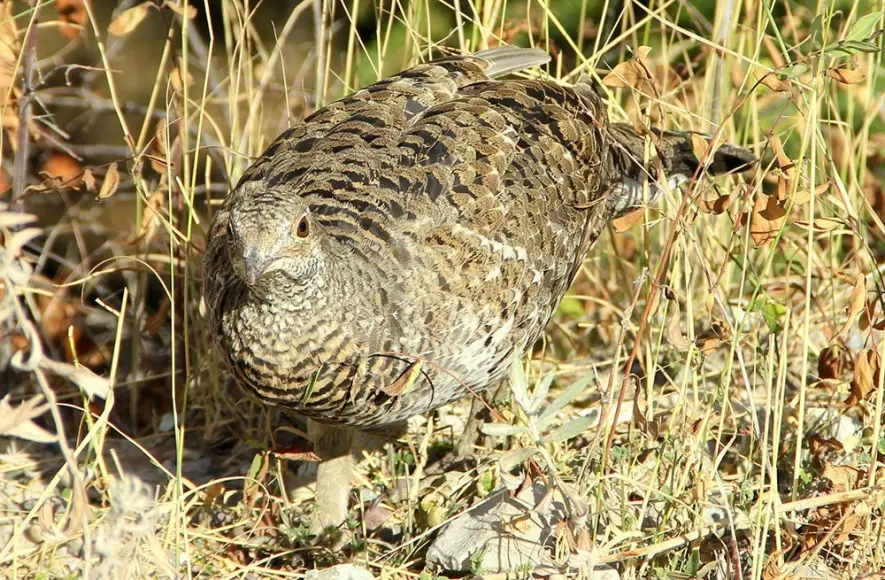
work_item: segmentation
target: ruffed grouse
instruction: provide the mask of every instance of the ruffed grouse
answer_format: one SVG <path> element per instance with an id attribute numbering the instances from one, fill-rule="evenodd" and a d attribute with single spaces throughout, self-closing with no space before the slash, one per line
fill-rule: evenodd
<path id="1" fill-rule="evenodd" d="M 644 204 L 644 182 L 652 200 L 662 191 L 656 181 L 660 168 L 673 185 L 694 175 L 699 165 L 686 134 L 663 132 L 652 136 L 659 158 L 643 165 L 644 138 L 628 125 L 610 124 L 602 100 L 588 83 L 566 86 L 550 80 L 494 79 L 550 60 L 544 51 L 506 47 L 420 64 L 326 106 L 278 137 L 245 173 L 212 220 L 204 266 L 204 291 L 211 327 L 226 363 L 242 386 L 265 402 L 309 416 L 317 450 L 326 460 L 318 471 L 318 526 L 340 523 L 346 515 L 348 482 L 323 480 L 349 476 L 351 430 L 318 426 L 381 427 L 436 408 L 500 380 L 539 337 L 574 278 L 588 250 L 609 220 Z M 720 147 L 706 170 L 715 174 L 743 168 L 755 159 L 747 150 L 727 145 Z"/>

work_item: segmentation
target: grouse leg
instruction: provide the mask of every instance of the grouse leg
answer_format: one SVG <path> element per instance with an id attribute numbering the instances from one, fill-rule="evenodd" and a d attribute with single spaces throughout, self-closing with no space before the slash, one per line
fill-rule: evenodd
<path id="1" fill-rule="evenodd" d="M 319 423 L 311 419 L 308 423 L 308 435 L 314 444 L 314 450 L 320 458 L 317 471 L 315 512 L 310 525 L 310 531 L 317 535 L 330 528 L 338 529 L 347 519 L 349 498 L 354 464 L 353 449 L 355 441 L 355 432 L 349 429 Z"/>
<path id="2" fill-rule="evenodd" d="M 459 457 L 469 457 L 473 456 L 473 449 L 482 424 L 491 418 L 489 413 L 488 406 L 497 403 L 504 395 L 509 384 L 506 379 L 499 382 L 489 391 L 491 394 L 489 404 L 485 401 L 480 393 L 476 393 L 473 397 L 469 414 L 470 415 L 463 432 L 456 445 L 456 455 Z"/>

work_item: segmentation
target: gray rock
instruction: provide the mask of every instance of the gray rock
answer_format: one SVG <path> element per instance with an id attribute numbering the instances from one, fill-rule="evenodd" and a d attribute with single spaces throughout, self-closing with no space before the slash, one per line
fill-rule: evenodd
<path id="1" fill-rule="evenodd" d="M 306 573 L 305 580 L 374 580 L 374 576 L 368 571 L 363 568 L 349 564 L 342 564 L 319 570 L 311 570 Z"/>

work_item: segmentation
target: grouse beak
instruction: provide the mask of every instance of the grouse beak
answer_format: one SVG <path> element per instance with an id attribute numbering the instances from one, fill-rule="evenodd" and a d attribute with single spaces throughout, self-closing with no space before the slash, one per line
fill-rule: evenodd
<path id="1" fill-rule="evenodd" d="M 271 262 L 271 260 L 266 259 L 257 252 L 249 252 L 244 256 L 245 268 L 245 281 L 249 286 L 253 286 L 257 282 L 267 269 Z"/>

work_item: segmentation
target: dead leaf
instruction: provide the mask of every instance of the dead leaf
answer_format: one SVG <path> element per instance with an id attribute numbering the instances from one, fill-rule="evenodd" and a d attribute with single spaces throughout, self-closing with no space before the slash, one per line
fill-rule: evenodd
<path id="1" fill-rule="evenodd" d="M 678 301 L 674 298 L 671 303 L 671 309 L 668 315 L 668 321 L 665 330 L 665 338 L 673 347 L 681 351 L 687 351 L 692 344 L 683 334 L 681 328 L 682 323 Z"/>
<path id="2" fill-rule="evenodd" d="M 696 158 L 701 161 L 706 160 L 709 153 L 710 145 L 706 139 L 697 133 L 692 133 L 690 136 L 691 145 Z"/>
<path id="3" fill-rule="evenodd" d="M 769 144 L 770 147 L 775 154 L 778 168 L 784 171 L 788 171 L 792 170 L 795 164 L 786 153 L 783 147 L 783 143 L 778 135 L 772 135 Z"/>
<path id="4" fill-rule="evenodd" d="M 42 175 L 43 179 L 40 184 L 36 184 L 28 185 L 25 189 L 26 194 L 41 194 L 59 190 L 63 188 L 63 183 L 61 178 Z"/>
<path id="5" fill-rule="evenodd" d="M 178 15 L 188 19 L 194 19 L 197 15 L 197 10 L 195 6 L 191 5 L 183 6 L 180 4 L 170 0 L 166 0 L 163 4 L 163 8 L 167 9 Z"/>
<path id="6" fill-rule="evenodd" d="M 756 247 L 760 247 L 776 238 L 785 221 L 786 212 L 774 197 L 770 197 L 764 194 L 761 194 L 756 198 L 750 222 L 750 234 Z"/>
<path id="7" fill-rule="evenodd" d="M 858 354 L 855 364 L 853 379 L 850 386 L 850 393 L 846 399 L 846 403 L 850 405 L 865 401 L 875 390 L 878 386 L 879 382 L 879 375 L 882 371 L 878 352 L 874 349 L 865 349 Z"/>
<path id="8" fill-rule="evenodd" d="M 113 162 L 108 168 L 107 172 L 98 194 L 98 199 L 101 200 L 106 199 L 114 195 L 116 192 L 120 182 L 120 178 L 117 166 L 117 162 Z"/>
<path id="9" fill-rule="evenodd" d="M 91 169 L 87 169 L 83 171 L 82 181 L 85 187 L 86 191 L 93 193 L 97 192 L 97 182 L 95 177 Z"/>
<path id="10" fill-rule="evenodd" d="M 182 72 L 179 67 L 175 67 L 170 74 L 169 80 L 174 92 L 181 93 L 185 85 L 189 87 L 193 85 L 193 79 L 189 72 L 187 75 L 186 81 L 182 77 Z"/>
<path id="11" fill-rule="evenodd" d="M 421 360 L 411 363 L 407 369 L 389 386 L 380 390 L 392 397 L 396 397 L 408 393 L 414 385 L 415 381 L 420 375 L 423 364 Z"/>
<path id="12" fill-rule="evenodd" d="M 0 2 L 0 109 L 3 113 L 0 126 L 10 132 L 9 144 L 14 148 L 17 142 L 15 137 L 17 133 L 19 122 L 17 100 L 20 93 L 17 78 L 17 63 L 20 47 L 15 19 L 12 10 L 12 2 Z"/>
<path id="13" fill-rule="evenodd" d="M 162 301 L 155 313 L 146 318 L 142 327 L 142 332 L 149 335 L 155 334 L 169 319 L 169 313 L 171 309 L 171 302 L 165 295 Z"/>
<path id="14" fill-rule="evenodd" d="M 696 347 L 706 356 L 708 356 L 723 342 L 719 337 L 707 335 L 697 338 L 695 342 Z"/>
<path id="15" fill-rule="evenodd" d="M 843 523 L 839 530 L 839 533 L 833 538 L 833 542 L 837 545 L 845 545 L 846 542 L 850 540 L 852 533 L 861 525 L 863 518 L 859 515 L 852 513 L 845 518 Z"/>
<path id="16" fill-rule="evenodd" d="M 791 89 L 791 82 L 787 79 L 781 79 L 774 73 L 765 73 L 764 76 L 757 77 L 761 84 L 776 92 L 789 92 Z"/>
<path id="17" fill-rule="evenodd" d="M 72 40 L 77 38 L 82 30 L 88 16 L 86 12 L 83 0 L 55 0 L 55 7 L 62 24 L 59 27 L 59 31 L 66 37 Z"/>
<path id="18" fill-rule="evenodd" d="M 9 403 L 9 394 L 0 399 L 0 434 L 18 437 L 24 439 L 41 443 L 52 443 L 56 442 L 56 436 L 31 421 L 49 409 L 49 405 L 45 404 L 42 396 L 35 396 L 14 407 Z"/>
<path id="19" fill-rule="evenodd" d="M 602 79 L 603 84 L 612 88 L 625 88 L 638 89 L 642 88 L 644 92 L 650 92 L 651 84 L 651 80 L 646 67 L 641 63 L 651 51 L 650 47 L 642 46 L 637 49 L 634 59 L 620 63 Z"/>
<path id="20" fill-rule="evenodd" d="M 145 18 L 149 9 L 153 6 L 153 2 L 144 2 L 125 10 L 113 19 L 108 28 L 108 33 L 114 36 L 123 36 L 134 30 Z"/>
<path id="21" fill-rule="evenodd" d="M 152 141 L 152 148 L 153 154 L 149 157 L 151 168 L 157 173 L 161 175 L 166 174 L 168 162 L 167 143 L 167 135 L 166 124 L 167 120 L 164 118 L 158 120 L 154 137 Z"/>
<path id="22" fill-rule="evenodd" d="M 831 490 L 835 492 L 843 492 L 852 490 L 857 488 L 861 472 L 859 469 L 846 465 L 834 465 L 827 461 L 823 470 L 822 476 L 831 482 Z"/>
<path id="23" fill-rule="evenodd" d="M 826 72 L 827 76 L 837 81 L 842 84 L 849 85 L 860 83 L 865 79 L 865 74 L 861 71 L 842 68 L 829 68 Z"/>
<path id="24" fill-rule="evenodd" d="M 847 318 L 843 325 L 836 334 L 836 337 L 842 336 L 848 332 L 864 308 L 867 296 L 866 278 L 862 272 L 858 272 L 854 281 L 854 287 L 847 310 Z"/>
<path id="25" fill-rule="evenodd" d="M 160 224 L 162 216 L 160 210 L 166 202 L 167 198 L 167 192 L 163 187 L 153 192 L 145 204 L 141 223 L 137 232 L 127 240 L 131 244 L 143 238 L 151 239 Z"/>
<path id="26" fill-rule="evenodd" d="M 616 233 L 622 233 L 630 229 L 634 225 L 641 223 L 644 223 L 645 213 L 644 209 L 641 208 L 624 215 L 611 221 L 613 227 Z"/>
<path id="27" fill-rule="evenodd" d="M 112 387 L 109 379 L 96 374 L 89 369 L 81 366 L 76 366 L 47 358 L 40 359 L 40 367 L 45 370 L 53 373 L 72 382 L 80 388 L 87 396 L 91 400 L 97 397 L 103 399 L 107 399 L 110 393 Z"/>
<path id="28" fill-rule="evenodd" d="M 794 205 L 802 205 L 811 200 L 811 191 L 807 189 L 798 189 L 792 198 Z M 830 182 L 826 182 L 817 186 L 814 191 L 815 195 L 819 197 L 826 193 L 830 187 Z"/>
<path id="29" fill-rule="evenodd" d="M 844 225 L 841 219 L 835 218 L 828 218 L 823 217 L 819 218 L 815 218 L 813 222 L 813 226 L 816 231 L 824 232 L 828 232 L 843 226 Z"/>
<path id="30" fill-rule="evenodd" d="M 656 417 L 652 419 L 648 418 L 649 413 L 648 405 L 639 382 L 635 380 L 635 386 L 633 406 L 633 418 L 642 433 L 652 440 L 656 440 L 662 432 L 663 425 L 661 417 Z"/>
<path id="31" fill-rule="evenodd" d="M 818 377 L 825 380 L 830 379 L 839 379 L 845 366 L 847 354 L 844 348 L 839 345 L 832 345 L 821 350 L 818 357 Z"/>
<path id="32" fill-rule="evenodd" d="M 710 201 L 700 198 L 698 199 L 697 204 L 700 210 L 708 214 L 715 215 L 719 215 L 725 212 L 732 203 L 735 198 L 733 195 L 727 195 L 723 194 Z"/>

